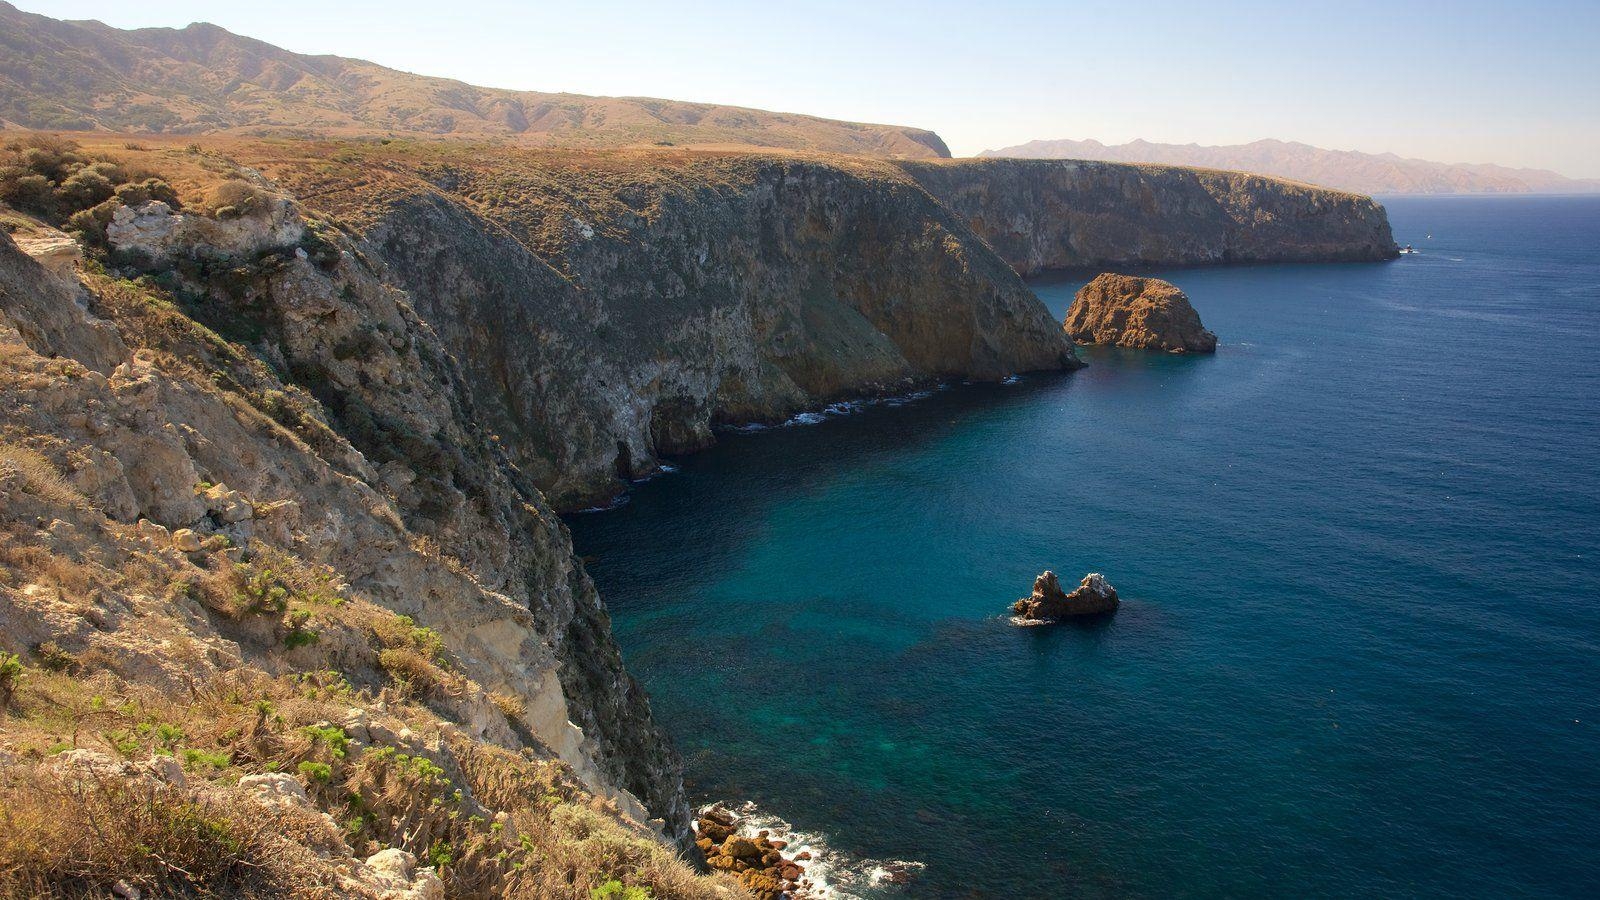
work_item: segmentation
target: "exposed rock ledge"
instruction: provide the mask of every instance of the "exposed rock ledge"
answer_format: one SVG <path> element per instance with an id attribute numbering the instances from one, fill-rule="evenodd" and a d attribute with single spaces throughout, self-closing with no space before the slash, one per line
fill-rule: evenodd
<path id="1" fill-rule="evenodd" d="M 1090 573 L 1084 576 L 1079 586 L 1069 594 L 1062 590 L 1057 575 L 1052 571 L 1046 570 L 1035 581 L 1031 596 L 1014 602 L 1012 609 L 1017 618 L 1033 622 L 1101 614 L 1114 611 L 1120 605 L 1117 591 L 1098 573 Z"/>
<path id="2" fill-rule="evenodd" d="M 1213 353 L 1217 345 L 1217 336 L 1203 327 L 1199 316 L 1184 293 L 1174 285 L 1161 279 L 1102 273 L 1078 291 L 1074 302 L 1065 317 L 1063 329 L 1070 338 L 1081 344 L 1105 344 L 1129 348 L 1173 352 Z"/>

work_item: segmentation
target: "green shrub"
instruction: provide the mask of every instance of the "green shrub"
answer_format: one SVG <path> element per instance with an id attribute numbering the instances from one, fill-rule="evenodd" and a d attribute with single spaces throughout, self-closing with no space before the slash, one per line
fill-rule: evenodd
<path id="1" fill-rule="evenodd" d="M 22 678 L 23 667 L 20 658 L 15 654 L 0 653 L 0 707 L 8 705 L 16 689 Z"/>
<path id="2" fill-rule="evenodd" d="M 648 888 L 640 886 L 625 885 L 619 880 L 611 879 L 599 886 L 591 889 L 590 896 L 591 900 L 651 900 L 651 894 Z"/>
<path id="3" fill-rule="evenodd" d="M 331 780 L 333 770 L 329 764 L 309 760 L 300 762 L 297 768 L 298 772 L 312 782 L 325 783 Z"/>

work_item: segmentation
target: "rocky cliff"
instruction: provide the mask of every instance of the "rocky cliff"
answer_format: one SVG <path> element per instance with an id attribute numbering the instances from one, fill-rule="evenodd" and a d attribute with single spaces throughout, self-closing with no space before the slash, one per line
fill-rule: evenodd
<path id="1" fill-rule="evenodd" d="M 900 164 L 926 190 L 959 215 L 1010 264 L 1025 277 L 1049 270 L 1088 267 L 1302 261 L 1365 261 L 1395 258 L 1396 250 L 1386 214 L 1370 197 L 1248 174 L 1166 166 L 1118 164 L 1069 160 L 1014 160 L 1004 159 Z"/>
<path id="2" fill-rule="evenodd" d="M 465 741 L 548 757 L 625 821 L 653 819 L 666 838 L 683 842 L 689 825 L 677 760 L 621 662 L 600 603 L 539 483 L 570 500 L 605 494 L 654 466 L 655 454 L 704 446 L 713 422 L 773 419 L 835 397 L 898 390 L 941 376 L 999 378 L 1016 371 L 1077 366 L 1070 344 L 1010 269 L 912 182 L 895 172 L 771 157 L 565 159 L 499 169 L 461 151 L 410 159 L 391 149 L 385 178 L 369 178 L 371 157 L 303 169 L 265 155 L 251 160 L 284 176 L 276 183 L 217 150 L 121 147 L 115 160 L 45 139 L 15 146 L 4 195 L 77 232 L 92 253 L 80 272 L 60 232 L 4 211 L 49 269 L 6 240 L 0 243 L 0 306 L 10 335 L 0 427 L 18 491 L 0 510 L 14 525 L 0 605 L 2 651 L 39 666 L 52 659 L 162 691 L 249 671 L 275 677 L 326 670 L 381 703 L 419 701 Z M 320 202 L 321 219 L 284 187 L 315 193 L 330 178 L 346 196 Z M 94 562 L 62 576 L 53 554 Z M 112 574 L 142 558 L 134 579 Z M 439 743 L 435 763 L 455 758 Z"/>
<path id="3" fill-rule="evenodd" d="M 364 241 L 466 367 L 478 400 L 511 453 L 561 506 L 593 501 L 654 470 L 659 455 L 706 447 L 716 423 L 771 422 L 840 398 L 899 391 L 942 377 L 996 380 L 1015 372 L 1076 367 L 1076 359 L 1037 299 L 969 229 L 902 176 L 837 164 L 764 157 L 721 157 L 662 163 L 615 158 L 571 172 L 542 160 L 519 170 L 517 189 L 492 206 L 473 201 L 497 189 L 493 173 L 461 163 L 426 172 L 426 181 L 370 210 Z"/>
<path id="4" fill-rule="evenodd" d="M 0 301 L 5 337 L 4 454 L 21 476 L 48 470 L 61 498 L 49 515 L 27 516 L 21 494 L 0 505 L 8 531 L 7 579 L 0 602 L 4 650 L 31 658 L 41 645 L 132 682 L 169 687 L 202 684 L 242 666 L 269 674 L 330 670 L 358 685 L 410 684 L 470 739 L 509 748 L 532 747 L 567 766 L 582 785 L 639 822 L 655 816 L 667 837 L 684 839 L 688 822 L 676 757 L 651 722 L 645 698 L 624 670 L 595 589 L 572 554 L 566 531 L 533 484 L 486 435 L 453 357 L 398 290 L 382 281 L 345 238 L 309 227 L 294 202 L 275 196 L 253 213 L 224 221 L 151 204 L 111 229 L 114 252 L 146 275 L 134 282 L 91 272 L 83 279 L 51 273 L 0 236 Z M 329 585 L 322 603 L 293 604 L 297 583 Z M 30 545 L 73 559 L 38 570 Z M 226 340 L 187 311 L 233 335 L 255 338 L 250 346 Z"/>

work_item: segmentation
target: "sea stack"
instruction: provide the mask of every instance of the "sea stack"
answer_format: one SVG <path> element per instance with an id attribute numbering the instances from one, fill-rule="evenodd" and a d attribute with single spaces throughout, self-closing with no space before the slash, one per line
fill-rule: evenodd
<path id="1" fill-rule="evenodd" d="M 1159 279 L 1107 273 L 1101 273 L 1079 291 L 1063 322 L 1063 329 L 1071 339 L 1080 344 L 1105 344 L 1128 348 L 1183 353 L 1213 353 L 1217 344 L 1216 335 L 1204 329 L 1199 316 L 1184 293 L 1173 284 Z"/>
<path id="2" fill-rule="evenodd" d="M 1100 573 L 1090 573 L 1084 576 L 1078 588 L 1069 594 L 1062 590 L 1057 575 L 1052 571 L 1047 570 L 1036 578 L 1031 596 L 1016 601 L 1011 609 L 1018 618 L 1033 621 L 1047 621 L 1112 612 L 1118 607 L 1119 599 L 1116 591 Z"/>

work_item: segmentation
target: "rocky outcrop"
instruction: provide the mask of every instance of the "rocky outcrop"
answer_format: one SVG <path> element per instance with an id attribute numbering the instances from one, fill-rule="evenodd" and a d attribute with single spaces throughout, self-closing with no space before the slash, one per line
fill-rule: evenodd
<path id="1" fill-rule="evenodd" d="M 1055 269 L 1144 265 L 1178 265 L 1254 262 L 1363 261 L 1395 258 L 1396 250 L 1384 208 L 1369 197 L 1249 174 L 1165 166 L 1076 161 L 999 159 L 897 164 L 967 223 L 1024 277 Z"/>
<path id="2" fill-rule="evenodd" d="M 1138 349 L 1173 352 L 1213 353 L 1217 344 L 1216 335 L 1204 329 L 1199 316 L 1184 293 L 1174 285 L 1161 279 L 1102 273 L 1078 291 L 1064 319 L 1063 329 L 1070 338 L 1080 344 L 1103 344 Z"/>
<path id="3" fill-rule="evenodd" d="M 1012 606 L 1013 614 L 1019 619 L 1034 622 L 1102 614 L 1114 611 L 1119 603 L 1117 592 L 1099 573 L 1088 573 L 1072 593 L 1063 592 L 1055 572 L 1046 570 L 1035 581 L 1031 596 L 1017 601 Z"/>

